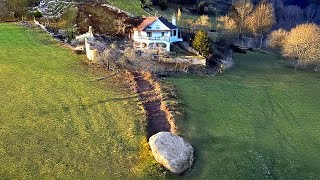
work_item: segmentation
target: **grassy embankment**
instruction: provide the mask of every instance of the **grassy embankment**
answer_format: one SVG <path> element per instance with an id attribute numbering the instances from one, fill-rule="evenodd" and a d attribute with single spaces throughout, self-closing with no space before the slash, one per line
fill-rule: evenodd
<path id="1" fill-rule="evenodd" d="M 117 7 L 123 10 L 134 14 L 135 15 L 147 15 L 147 14 L 141 7 L 141 1 L 139 0 L 109 0 L 105 1 L 108 2 L 112 5 Z"/>
<path id="2" fill-rule="evenodd" d="M 173 14 L 177 14 L 179 6 L 176 4 L 170 4 L 167 6 L 169 6 L 166 10 L 162 10 L 157 6 L 153 6 L 149 7 L 152 9 L 147 12 L 143 9 L 141 7 L 141 1 L 139 0 L 134 0 L 130 1 L 124 0 L 107 0 L 107 2 L 108 2 L 114 6 L 131 13 L 138 16 L 146 16 L 150 13 L 153 15 L 162 16 L 166 18 L 171 22 L 171 18 Z M 188 13 L 184 12 L 183 15 L 183 19 L 192 19 L 194 20 L 200 17 L 200 15 L 196 14 Z M 214 23 L 214 18 L 212 18 L 213 21 Z"/>
<path id="3" fill-rule="evenodd" d="M 102 76 L 101 73 L 90 72 L 87 66 L 82 63 L 82 56 L 77 56 L 68 49 L 64 49 L 47 35 L 39 32 L 10 24 L 0 24 L 0 157 L 0 179 L 79 179 L 144 178 L 150 176 L 161 176 L 153 158 L 149 153 L 145 137 L 145 116 L 138 104 L 137 96 L 127 91 L 115 80 L 92 82 L 96 77 Z"/>
<path id="4" fill-rule="evenodd" d="M 297 71 L 287 67 L 279 57 L 273 54 L 250 53 L 246 55 L 235 54 L 236 65 L 234 69 L 216 77 L 183 76 L 169 79 L 176 87 L 185 105 L 186 117 L 177 124 L 182 135 L 194 145 L 196 152 L 196 161 L 193 170 L 187 174 L 195 179 L 320 179 L 320 155 L 320 73 Z"/>

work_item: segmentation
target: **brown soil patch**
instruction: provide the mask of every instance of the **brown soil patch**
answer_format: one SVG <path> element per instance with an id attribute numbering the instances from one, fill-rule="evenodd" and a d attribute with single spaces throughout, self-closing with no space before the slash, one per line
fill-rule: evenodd
<path id="1" fill-rule="evenodd" d="M 143 20 L 140 18 L 133 18 L 124 13 L 120 13 L 107 7 L 100 5 L 103 3 L 95 2 L 90 2 L 86 3 L 82 3 L 77 5 L 77 10 L 78 8 L 76 22 L 78 26 L 79 33 L 85 33 L 88 31 L 88 27 L 91 26 L 93 27 L 95 33 L 107 35 L 112 36 L 127 36 L 129 30 L 133 27 L 139 24 Z M 119 28 L 122 29 L 124 28 L 124 31 L 119 31 Z"/>
<path id="2" fill-rule="evenodd" d="M 148 138 L 157 133 L 162 131 L 166 131 L 170 132 L 175 133 L 176 129 L 173 119 L 168 109 L 165 105 L 162 100 L 161 91 L 159 83 L 155 81 L 150 72 L 133 72 L 132 74 L 136 82 L 136 86 L 137 86 L 136 90 L 138 94 L 146 112 L 147 118 L 147 134 Z"/>

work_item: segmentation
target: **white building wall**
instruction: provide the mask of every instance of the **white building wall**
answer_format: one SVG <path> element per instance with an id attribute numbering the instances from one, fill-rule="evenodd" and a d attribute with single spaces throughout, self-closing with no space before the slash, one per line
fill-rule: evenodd
<path id="1" fill-rule="evenodd" d="M 170 33 L 167 31 L 155 31 L 157 32 L 152 32 L 152 37 L 162 37 L 162 32 L 164 32 L 164 36 L 166 37 L 170 37 Z"/>
<path id="2" fill-rule="evenodd" d="M 181 38 L 177 38 L 179 37 L 179 32 L 180 34 L 179 29 L 175 29 L 176 31 L 176 36 L 172 36 L 170 39 L 170 42 L 174 42 L 181 41 L 183 40 Z M 175 30 L 171 30 L 172 35 L 175 33 L 173 31 Z"/>
<path id="3" fill-rule="evenodd" d="M 162 37 L 162 32 L 164 32 L 164 37 L 170 37 L 171 33 L 170 35 L 170 31 L 148 31 L 152 33 L 151 35 L 153 35 L 150 37 Z M 145 31 L 137 32 L 139 31 L 134 31 L 133 35 L 133 39 L 140 39 L 140 37 L 145 38 L 147 38 L 147 32 Z"/>
<path id="4" fill-rule="evenodd" d="M 148 28 L 145 30 L 170 30 L 168 27 L 163 24 L 160 20 L 156 20 L 150 27 L 152 27 L 150 29 Z M 160 28 L 157 28 L 158 27 Z"/>

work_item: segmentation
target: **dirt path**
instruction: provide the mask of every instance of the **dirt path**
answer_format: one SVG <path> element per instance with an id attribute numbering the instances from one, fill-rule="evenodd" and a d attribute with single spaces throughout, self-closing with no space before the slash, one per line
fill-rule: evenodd
<path id="1" fill-rule="evenodd" d="M 145 73 L 139 72 L 134 72 L 132 73 L 136 81 L 137 85 L 137 91 L 147 114 L 147 132 L 148 138 L 157 133 L 162 131 L 166 131 L 171 132 L 175 130 L 174 124 L 170 119 L 169 112 L 165 108 L 162 102 L 160 89 L 156 86 L 155 82 Z"/>

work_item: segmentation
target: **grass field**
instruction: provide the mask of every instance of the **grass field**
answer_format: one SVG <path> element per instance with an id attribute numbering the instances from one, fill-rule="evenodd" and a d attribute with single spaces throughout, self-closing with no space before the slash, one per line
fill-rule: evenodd
<path id="1" fill-rule="evenodd" d="M 121 9 L 134 14 L 135 15 L 147 15 L 147 14 L 141 7 L 141 1 L 139 0 L 105 0 L 108 2 L 112 5 L 117 7 Z"/>
<path id="2" fill-rule="evenodd" d="M 176 86 L 179 94 L 184 102 L 186 117 L 178 122 L 180 134 L 190 141 L 196 149 L 196 159 L 194 167 L 187 175 L 194 179 L 305 179 L 320 179 L 320 73 L 297 71 L 287 67 L 281 59 L 273 54 L 250 53 L 246 55 L 235 54 L 236 66 L 233 70 L 226 72 L 222 75 L 214 77 L 185 76 L 167 79 Z"/>
<path id="3" fill-rule="evenodd" d="M 109 80 L 105 82 L 91 82 L 95 78 L 103 74 L 90 72 L 87 66 L 82 63 L 83 57 L 75 55 L 72 51 L 63 48 L 48 36 L 43 33 L 10 24 L 0 24 L 0 171 L 0 179 L 108 179 L 147 178 L 151 176 L 160 177 L 162 176 L 149 151 L 145 136 L 145 116 L 138 105 L 136 96 L 120 88 L 119 82 L 115 80 Z"/>

